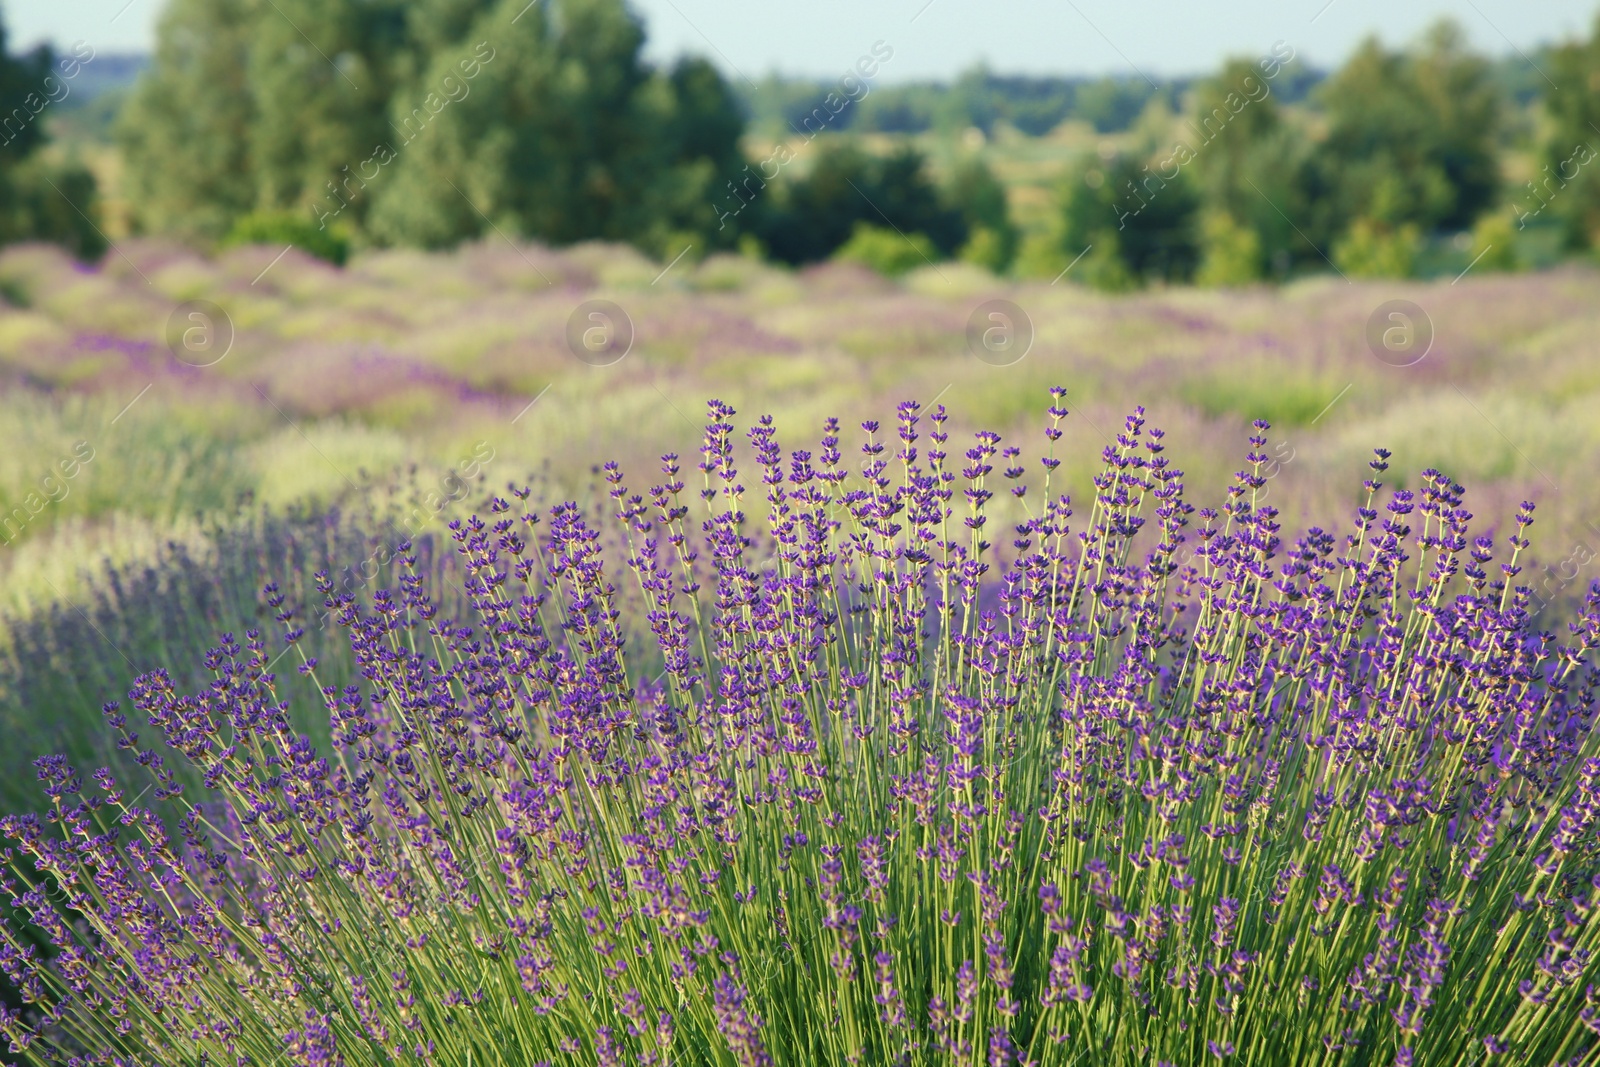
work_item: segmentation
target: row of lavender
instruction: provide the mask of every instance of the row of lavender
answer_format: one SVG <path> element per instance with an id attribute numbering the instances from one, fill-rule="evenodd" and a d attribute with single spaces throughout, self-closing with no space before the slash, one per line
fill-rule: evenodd
<path id="1" fill-rule="evenodd" d="M 1141 411 L 1108 448 L 1083 522 L 1052 480 L 1064 411 L 1056 394 L 1033 492 L 1020 450 L 987 433 L 952 458 L 944 413 L 902 404 L 892 428 L 868 422 L 857 461 L 830 420 L 819 450 L 784 452 L 769 418 L 747 431 L 760 489 L 740 484 L 732 409 L 713 401 L 696 492 L 669 455 L 659 484 L 639 494 L 609 465 L 613 518 L 598 528 L 570 504 L 536 515 L 522 490 L 455 530 L 475 619 L 447 621 L 408 554 L 397 587 L 366 601 L 323 583 L 363 684 L 321 686 L 335 741 L 326 753 L 295 732 L 260 633 L 209 651 L 210 686 L 188 694 L 157 670 L 105 714 L 154 787 L 40 760 L 49 814 L 6 819 L 9 896 L 48 950 L 9 925 L 0 962 L 32 1006 L 2 1022 L 30 1063 L 179 1064 L 1057 1064 L 1590 1062 L 1600 1047 L 1593 911 L 1600 902 L 1600 755 L 1589 733 L 1600 675 L 1600 586 L 1565 636 L 1536 632 L 1516 580 L 1532 507 L 1505 543 L 1471 533 L 1460 486 L 1431 471 L 1416 494 L 1368 481 L 1353 530 L 1283 541 L 1263 487 L 1265 423 L 1222 507 L 1194 509 Z M 302 673 L 319 682 L 295 609 L 271 592 Z M 634 585 L 654 642 L 634 640 L 620 581 Z"/>

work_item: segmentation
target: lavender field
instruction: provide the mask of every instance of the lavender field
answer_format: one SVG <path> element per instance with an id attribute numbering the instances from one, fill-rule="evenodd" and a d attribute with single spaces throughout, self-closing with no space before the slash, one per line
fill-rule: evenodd
<path id="1" fill-rule="evenodd" d="M 12 609 L 50 600 L 46 577 L 66 592 L 77 568 L 99 553 L 130 554 L 246 497 L 261 505 L 334 504 L 413 467 L 429 521 L 467 480 L 492 487 L 544 470 L 568 496 L 584 493 L 600 460 L 639 462 L 697 445 L 705 402 L 713 397 L 801 428 L 838 414 L 848 425 L 903 398 L 947 405 L 957 426 L 1020 429 L 1042 387 L 1061 382 L 1075 416 L 1064 429 L 1069 482 L 1080 486 L 1124 413 L 1142 403 L 1184 452 L 1196 484 L 1219 492 L 1236 468 L 1249 421 L 1264 417 L 1275 427 L 1269 494 L 1291 524 L 1342 512 L 1351 501 L 1348 481 L 1378 444 L 1391 450 L 1401 484 L 1432 465 L 1470 484 L 1491 515 L 1526 497 L 1541 503 L 1541 559 L 1556 564 L 1592 538 L 1600 507 L 1593 476 L 1600 447 L 1595 329 L 1600 277 L 1586 269 L 1432 282 L 1315 280 L 1238 292 L 1173 289 L 1112 298 L 1070 284 L 1004 282 L 971 267 L 944 262 L 897 283 L 840 263 L 795 273 L 731 256 L 664 267 L 620 246 L 514 247 L 498 240 L 451 254 L 391 252 L 360 256 L 345 270 L 271 247 L 237 249 L 214 260 L 151 241 L 130 241 L 93 271 L 42 245 L 0 252 L 0 414 L 7 446 L 0 461 L 0 565 Z M 1004 367 L 974 359 L 964 332 L 975 307 L 997 296 L 1017 302 L 1037 334 L 1024 359 Z M 632 351 L 607 367 L 577 359 L 566 340 L 568 318 L 589 299 L 613 300 L 633 322 Z M 1379 361 L 1365 338 L 1373 312 L 1392 299 L 1410 299 L 1430 318 L 1435 336 L 1425 355 Z M 231 347 L 173 354 L 169 341 L 193 326 L 178 305 L 207 300 L 229 320 L 194 328 L 201 343 L 232 329 Z M 78 449 L 90 456 L 69 480 L 57 468 Z"/>
<path id="2" fill-rule="evenodd" d="M 546 1064 L 1592 1063 L 1597 1052 L 1600 760 L 1592 735 L 1600 609 L 1590 548 L 1600 539 L 1598 274 L 1588 268 L 1424 283 L 1321 280 L 1235 291 L 1161 289 L 1117 297 L 940 263 L 895 282 L 839 263 L 795 273 L 737 257 L 658 264 L 619 246 L 469 246 L 453 254 L 367 253 L 342 269 L 266 246 L 206 257 L 151 241 L 129 241 L 94 270 L 38 245 L 0 252 L 4 638 L 0 794 L 12 816 L 0 969 L 27 1009 L 0 1006 L 12 1053 L 28 1063 Z M 973 310 L 999 298 L 1021 307 L 1036 337 L 1019 359 L 970 343 Z M 633 324 L 626 354 L 571 342 L 574 308 L 610 300 Z M 1383 336 L 1395 300 L 1422 309 L 1432 342 Z"/>

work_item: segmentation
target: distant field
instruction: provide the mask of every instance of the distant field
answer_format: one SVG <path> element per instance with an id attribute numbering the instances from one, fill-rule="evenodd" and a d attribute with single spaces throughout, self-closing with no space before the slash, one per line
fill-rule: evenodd
<path id="1" fill-rule="evenodd" d="M 422 520 L 438 523 L 451 509 L 451 472 L 498 486 L 548 467 L 552 493 L 588 497 L 599 462 L 622 459 L 637 490 L 649 487 L 660 452 L 695 456 L 706 398 L 724 398 L 744 415 L 775 414 L 785 448 L 813 447 L 824 416 L 839 415 L 858 446 L 862 419 L 890 420 L 896 401 L 947 404 L 957 426 L 1037 435 L 1048 385 L 1065 385 L 1072 415 L 1063 453 L 1080 490 L 1103 442 L 1133 405 L 1145 404 L 1198 497 L 1214 501 L 1242 460 L 1249 420 L 1270 419 L 1277 473 L 1267 490 L 1290 531 L 1309 519 L 1343 521 L 1375 445 L 1395 451 L 1391 480 L 1415 483 L 1415 472 L 1436 465 L 1467 484 L 1479 515 L 1507 518 L 1516 499 L 1540 502 L 1539 557 L 1555 564 L 1572 553 L 1598 519 L 1600 275 L 1586 270 L 1441 281 L 1345 283 L 1336 277 L 1236 293 L 1172 290 L 1109 298 L 1062 283 L 1010 283 L 952 263 L 922 270 L 899 284 L 841 265 L 794 273 L 731 257 L 664 267 L 620 246 L 581 246 L 561 251 L 496 242 L 441 255 L 401 252 L 361 255 L 344 271 L 278 248 L 241 248 L 212 261 L 169 245 L 130 240 L 92 271 L 45 247 L 17 247 L 0 254 L 0 421 L 6 446 L 0 453 L 0 566 L 8 608 L 46 601 L 75 587 L 77 571 L 104 551 L 131 558 L 245 499 L 270 506 L 336 503 L 414 466 Z M 1038 333 L 1029 355 L 1010 367 L 989 366 L 968 352 L 963 330 L 977 304 L 999 296 L 1017 302 Z M 630 316 L 637 337 L 625 359 L 604 368 L 578 361 L 564 340 L 569 315 L 588 298 L 612 300 Z M 1376 307 L 1398 297 L 1422 306 L 1437 332 L 1430 352 L 1412 367 L 1389 366 L 1374 357 L 1363 335 Z M 175 306 L 197 298 L 221 306 L 237 332 L 230 352 L 212 367 L 177 361 L 163 338 Z M 69 480 L 49 481 L 80 444 L 94 454 Z"/>

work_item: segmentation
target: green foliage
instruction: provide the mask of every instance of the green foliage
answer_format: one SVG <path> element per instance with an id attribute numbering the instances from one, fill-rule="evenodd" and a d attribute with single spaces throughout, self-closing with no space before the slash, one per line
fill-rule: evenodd
<path id="1" fill-rule="evenodd" d="M 217 239 L 229 233 L 237 219 L 254 211 L 299 212 L 323 228 L 336 218 L 360 242 L 447 246 L 492 232 L 491 226 L 557 244 L 598 237 L 627 241 L 655 252 L 669 233 L 693 232 L 703 243 L 733 246 L 738 231 L 719 232 L 713 189 L 742 165 L 736 146 L 744 124 L 732 94 L 712 67 L 689 59 L 664 72 L 650 68 L 640 56 L 644 32 L 620 0 L 554 0 L 533 8 L 509 0 L 440 0 L 412 5 L 390 0 L 176 0 L 163 18 L 154 66 L 133 95 L 121 131 L 137 223 L 146 229 Z"/>
<path id="2" fill-rule="evenodd" d="M 1285 265 L 1297 259 L 1322 259 L 1295 230 L 1289 219 L 1306 215 L 1305 194 L 1300 182 L 1309 147 L 1303 134 L 1284 122 L 1276 93 L 1292 76 L 1285 69 L 1269 80 L 1255 61 L 1231 60 L 1220 73 L 1199 85 L 1189 126 L 1194 142 L 1163 160 L 1163 174 L 1174 164 L 1183 164 L 1192 151 L 1192 166 L 1208 211 L 1217 218 L 1224 217 L 1255 235 L 1259 262 Z M 1234 284 L 1239 278 L 1210 284 Z M 1260 266 L 1249 277 L 1260 276 Z"/>
<path id="3" fill-rule="evenodd" d="M 81 259 L 96 259 L 105 251 L 105 242 L 93 220 L 97 210 L 96 187 L 91 173 L 75 163 L 51 164 L 41 160 L 36 151 L 46 143 L 45 112 L 71 94 L 68 70 L 78 73 L 75 56 L 57 61 L 48 47 L 40 47 L 21 57 L 8 54 L 6 28 L 0 20 L 0 244 L 24 241 L 46 241 L 64 245 Z"/>
<path id="4" fill-rule="evenodd" d="M 255 109 L 249 74 L 255 24 L 260 20 L 252 0 L 171 0 L 161 16 L 152 66 L 137 83 L 119 124 L 119 139 L 124 157 L 124 186 L 137 228 L 189 237 L 219 238 L 258 201 L 251 146 Z"/>
<path id="5" fill-rule="evenodd" d="M 1207 215 L 1203 277 L 1207 284 L 1233 284 L 1268 273 L 1280 278 L 1299 268 L 1325 270 L 1324 252 L 1335 247 L 1345 272 L 1394 276 L 1413 272 L 1422 236 L 1469 228 L 1499 197 L 1497 144 L 1501 106 L 1495 73 L 1483 58 L 1467 53 L 1460 30 L 1446 20 L 1435 25 L 1414 49 L 1393 53 L 1369 38 L 1344 67 L 1317 88 L 1320 123 L 1287 122 L 1279 100 L 1299 92 L 1304 78 L 1284 65 L 1267 78 L 1264 64 L 1235 59 L 1197 87 L 1187 125 L 1190 136 L 1149 168 L 1163 179 L 1178 170 L 1193 171 Z"/>
<path id="6" fill-rule="evenodd" d="M 750 116 L 751 125 L 765 136 L 779 138 L 793 135 L 795 131 L 803 129 L 802 123 L 836 87 L 824 81 L 785 78 L 775 73 L 769 73 L 753 86 L 743 86 L 739 97 L 743 111 Z M 834 115 L 829 125 L 838 132 L 848 129 L 857 118 L 857 108 L 853 104 Z M 876 96 L 889 90 L 874 90 L 872 95 Z M 927 128 L 925 122 L 915 128 Z"/>
<path id="7" fill-rule="evenodd" d="M 697 233 L 701 243 L 730 247 L 739 231 L 719 228 L 716 188 L 742 166 L 736 147 L 739 121 L 734 100 L 714 71 L 701 60 L 686 60 L 666 75 L 650 70 L 640 59 L 643 31 L 617 0 L 569 0 L 557 9 L 536 7 L 512 24 L 520 5 L 504 4 L 483 32 L 485 43 L 439 57 L 431 78 L 438 81 L 477 62 L 480 67 L 467 95 L 449 105 L 452 112 L 413 135 L 405 123 L 418 112 L 406 99 L 397 103 L 393 121 L 406 139 L 393 142 L 398 161 L 376 198 L 371 229 L 385 242 L 442 246 L 491 232 L 490 223 L 556 244 L 597 237 L 628 241 L 654 254 L 670 243 L 668 233 Z"/>
<path id="8" fill-rule="evenodd" d="M 1005 274 L 1015 259 L 1016 249 L 1015 239 L 1008 243 L 1005 234 L 987 227 L 980 227 L 973 230 L 967 244 L 963 246 L 957 256 L 961 261 L 980 266 L 996 274 Z"/>
<path id="9" fill-rule="evenodd" d="M 1019 278 L 1053 280 L 1059 277 L 1072 263 L 1072 257 L 1066 256 L 1059 234 L 1054 232 L 1032 232 L 1022 238 L 1016 258 L 1012 266 L 1012 273 Z"/>
<path id="10" fill-rule="evenodd" d="M 46 140 L 43 125 L 36 119 L 47 105 L 48 94 L 45 85 L 45 79 L 52 76 L 53 55 L 47 47 L 40 47 L 25 55 L 11 56 L 7 48 L 7 32 L 0 20 L 0 163 L 12 164 L 26 157 Z"/>
<path id="11" fill-rule="evenodd" d="M 337 229 L 320 228 L 300 214 L 283 212 L 256 212 L 238 219 L 222 243 L 226 246 L 257 244 L 278 246 L 291 245 L 309 254 L 340 266 L 346 262 L 349 252 L 349 240 Z"/>
<path id="12" fill-rule="evenodd" d="M 1279 108 L 1272 94 L 1271 81 L 1253 60 L 1236 58 L 1228 61 L 1217 75 L 1200 83 L 1195 94 L 1196 126 L 1207 139 L 1202 157 L 1208 174 L 1208 186 L 1237 196 L 1242 162 L 1252 146 L 1279 128 L 1283 122 Z"/>
<path id="13" fill-rule="evenodd" d="M 1447 231 L 1467 228 L 1497 201 L 1502 188 L 1497 140 L 1504 124 L 1503 103 L 1498 94 L 1489 60 L 1467 51 L 1465 34 L 1456 23 L 1444 19 L 1433 26 L 1411 58 L 1412 81 L 1430 119 L 1425 147 L 1428 166 L 1442 173 L 1454 192 L 1448 206 L 1433 222 L 1435 228 Z M 1424 217 L 1413 220 L 1425 227 L 1431 219 Z"/>
<path id="14" fill-rule="evenodd" d="M 1015 259 L 1020 241 L 1020 232 L 1010 217 L 1005 188 L 981 158 L 974 156 L 963 160 L 957 167 L 946 188 L 946 198 L 961 214 L 970 236 L 960 252 L 960 259 L 980 265 L 996 273 L 1004 273 Z"/>
<path id="15" fill-rule="evenodd" d="M 1557 87 L 1543 95 L 1549 130 L 1542 152 L 1544 165 L 1534 179 L 1513 193 L 1513 204 L 1519 215 L 1519 224 L 1524 226 L 1550 209 L 1549 214 L 1561 225 L 1566 246 L 1573 249 L 1594 248 L 1600 241 L 1600 167 L 1595 166 L 1600 146 L 1600 59 L 1600 15 L 1587 41 L 1569 43 L 1554 50 L 1550 64 L 1550 76 Z"/>
<path id="16" fill-rule="evenodd" d="M 1186 281 L 1192 277 L 1199 258 L 1197 217 L 1200 201 L 1194 181 L 1182 168 L 1169 180 L 1132 156 L 1118 156 L 1108 161 L 1093 160 L 1068 179 L 1061 192 L 1061 248 L 1070 259 L 1088 248 L 1078 280 L 1111 291 L 1153 281 Z"/>
<path id="17" fill-rule="evenodd" d="M 106 252 L 107 241 L 92 218 L 97 213 L 98 195 L 94 176 L 83 166 L 71 163 L 53 164 L 35 156 L 0 176 L 0 244 L 29 240 L 61 244 L 82 261 L 96 261 Z"/>
<path id="18" fill-rule="evenodd" d="M 1326 238 L 1360 217 L 1395 228 L 1410 223 L 1425 232 L 1463 230 L 1492 205 L 1499 191 L 1496 139 L 1501 113 L 1486 60 L 1466 52 L 1460 28 L 1447 21 L 1436 24 L 1419 48 L 1409 53 L 1387 52 L 1374 38 L 1366 41 L 1347 64 L 1323 85 L 1319 95 L 1328 120 L 1327 136 L 1318 144 L 1307 179 L 1313 210 L 1311 229 Z"/>
<path id="19" fill-rule="evenodd" d="M 812 150 L 817 153 L 810 174 L 776 183 L 775 188 L 757 193 L 757 233 L 773 257 L 788 263 L 814 262 L 826 258 L 852 237 L 859 222 L 925 235 L 940 257 L 954 255 L 969 238 L 969 225 L 962 209 L 951 206 L 930 177 L 923 155 L 907 145 L 884 157 L 870 155 L 852 141 L 817 143 Z M 980 206 L 986 194 L 978 191 L 971 209 L 975 217 L 989 209 Z M 974 178 L 972 188 L 977 190 L 982 181 Z"/>
<path id="20" fill-rule="evenodd" d="M 1347 276 L 1369 278 L 1404 278 L 1413 275 L 1421 241 L 1417 226 L 1409 223 L 1396 228 L 1363 217 L 1356 221 L 1345 236 L 1334 246 L 1333 257 L 1335 265 Z"/>
<path id="21" fill-rule="evenodd" d="M 349 206 L 340 221 L 358 226 L 367 209 L 368 198 L 354 194 L 351 178 L 379 144 L 393 136 L 387 125 L 389 103 L 397 91 L 412 84 L 406 68 L 421 60 L 408 29 L 404 6 L 395 0 L 275 0 L 258 10 L 249 46 L 247 75 L 253 108 L 249 130 L 251 174 L 254 190 L 253 208 L 302 211 L 311 219 L 311 206 L 342 196 Z"/>
<path id="22" fill-rule="evenodd" d="M 1224 287 L 1245 285 L 1260 279 L 1262 272 L 1262 252 L 1260 238 L 1256 232 L 1225 213 L 1211 212 L 1201 218 L 1202 261 L 1196 275 L 1197 284 L 1209 287 Z"/>
<path id="23" fill-rule="evenodd" d="M 1105 133 L 1129 128 L 1157 93 L 1143 78 L 1113 78 L 1108 76 L 1084 86 L 1078 90 L 1075 109 L 1076 116 L 1090 123 L 1098 132 Z"/>
<path id="24" fill-rule="evenodd" d="M 1140 286 L 1141 280 L 1132 270 L 1123 254 L 1121 244 L 1116 232 L 1108 230 L 1098 234 L 1095 242 L 1086 248 L 1086 252 L 1078 263 L 1074 276 L 1075 280 L 1097 290 L 1114 293 L 1132 291 Z"/>
<path id="25" fill-rule="evenodd" d="M 935 261 L 940 253 L 922 232 L 903 234 L 887 227 L 875 226 L 865 222 L 857 222 L 849 240 L 836 251 L 835 258 L 842 261 L 859 263 L 887 276 L 897 276 Z"/>
<path id="26" fill-rule="evenodd" d="M 1154 99 L 1173 101 L 1187 84 L 1182 78 L 1153 85 L 1141 77 L 1066 78 L 997 75 L 980 63 L 964 72 L 948 86 L 909 85 L 898 90 L 904 94 L 931 97 L 931 124 L 951 131 L 974 127 L 990 134 L 1002 122 L 1030 136 L 1044 135 L 1070 118 L 1085 122 L 1101 133 L 1127 130 Z M 879 108 L 864 107 L 860 122 L 862 128 L 885 129 L 875 121 L 889 100 L 882 99 Z M 880 94 L 887 99 L 894 90 L 885 90 Z"/>
<path id="27" fill-rule="evenodd" d="M 1235 59 L 1201 82 L 1170 80 L 1007 77 L 977 65 L 947 84 L 874 85 L 887 46 L 828 82 L 768 78 L 739 97 L 709 63 L 692 59 L 658 70 L 643 60 L 644 29 L 620 0 L 418 0 L 173 0 L 163 20 L 156 62 L 131 98 L 120 127 L 135 227 L 219 241 L 252 212 L 303 212 L 319 226 L 341 225 L 354 245 L 446 247 L 498 232 L 560 244 L 595 238 L 626 241 L 656 257 L 693 245 L 697 255 L 757 246 L 786 264 L 822 261 L 850 241 L 858 223 L 925 235 L 941 257 L 958 256 L 995 272 L 1053 276 L 1087 247 L 1100 248 L 1084 276 L 1112 288 L 1194 278 L 1216 285 L 1323 269 L 1339 244 L 1365 269 L 1395 270 L 1401 248 L 1373 244 L 1413 226 L 1422 241 L 1471 228 L 1500 197 L 1498 148 L 1510 83 L 1505 69 L 1469 52 L 1456 26 L 1440 21 L 1411 49 L 1390 50 L 1371 39 L 1317 91 L 1308 112 L 1283 106 L 1302 99 L 1321 76 L 1290 63 Z M 831 136 L 794 143 L 796 132 L 1013 130 L 1042 135 L 1068 119 L 1123 132 L 1121 157 L 1086 161 L 1065 183 L 1059 215 L 1026 245 L 1006 206 L 1006 188 L 980 158 L 957 159 L 942 190 L 930 176 L 921 153 L 904 142 L 889 154 Z M 1555 201 L 1571 246 L 1600 231 L 1600 185 L 1572 153 L 1600 122 L 1600 84 L 1588 84 L 1600 38 L 1550 53 L 1562 91 L 1550 93 L 1550 164 L 1527 206 L 1535 214 Z M 746 160 L 738 146 L 748 117 L 757 129 L 785 139 L 764 161 Z M 1164 144 L 1176 112 L 1179 143 Z"/>
<path id="28" fill-rule="evenodd" d="M 754 126 L 775 137 L 797 130 L 831 91 L 852 90 L 852 105 L 843 109 L 828 123 L 832 130 L 907 134 L 932 130 L 959 131 L 973 126 L 990 134 L 1002 123 L 1030 136 L 1043 136 L 1067 120 L 1078 119 L 1105 133 L 1126 130 L 1154 98 L 1175 101 L 1187 86 L 1187 79 L 1162 80 L 1154 87 L 1141 78 L 1046 77 L 996 74 L 980 63 L 949 82 L 920 81 L 887 86 L 869 85 L 861 92 L 854 81 L 829 82 L 768 76 L 742 95 Z"/>
<path id="29" fill-rule="evenodd" d="M 1517 247 L 1517 229 L 1506 215 L 1499 212 L 1483 216 L 1474 227 L 1470 249 L 1475 271 L 1496 271 L 1507 272 L 1521 269 L 1523 265 Z"/>

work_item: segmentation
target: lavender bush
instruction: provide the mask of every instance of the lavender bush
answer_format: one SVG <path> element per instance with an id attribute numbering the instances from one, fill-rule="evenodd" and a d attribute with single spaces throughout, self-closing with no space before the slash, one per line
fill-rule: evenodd
<path id="1" fill-rule="evenodd" d="M 1056 394 L 1034 492 L 1019 451 L 986 432 L 952 458 L 944 413 L 902 404 L 892 428 L 868 422 L 858 467 L 830 420 L 819 451 L 784 453 L 767 417 L 748 431 L 761 489 L 746 491 L 735 469 L 734 411 L 713 401 L 696 493 L 669 454 L 660 484 L 635 494 L 616 465 L 606 467 L 624 561 L 607 563 L 603 532 L 567 503 L 534 515 L 522 490 L 454 529 L 476 620 L 446 622 L 414 569 L 367 605 L 323 583 L 364 684 L 321 688 L 336 741 L 325 754 L 293 731 L 259 632 L 209 651 L 210 687 L 181 694 L 164 671 L 144 675 L 108 722 L 155 788 L 40 760 L 49 814 L 5 819 L 13 912 L 0 962 L 30 1007 L 2 1022 L 26 1062 L 57 1064 L 734 1064 L 1066 1064 L 1593 1063 L 1600 1026 L 1595 960 L 1600 759 L 1589 731 L 1599 679 L 1600 584 L 1565 638 L 1533 630 L 1517 571 L 1533 509 L 1525 505 L 1497 570 L 1495 537 L 1470 535 L 1460 486 L 1430 470 L 1415 494 L 1367 482 L 1353 529 L 1281 542 L 1274 509 L 1262 503 L 1265 423 L 1222 507 L 1195 511 L 1141 411 L 1108 448 L 1082 523 L 1051 478 L 1064 411 Z M 624 575 L 645 602 L 656 649 L 637 650 L 626 637 Z M 990 545 L 1005 495 L 1024 517 Z M 272 592 L 291 645 L 303 638 L 295 611 Z M 174 765 L 190 764 L 208 788 L 186 787 Z"/>

